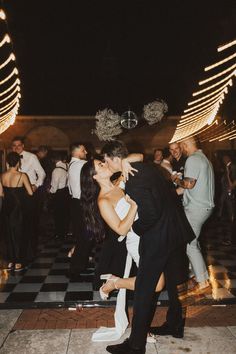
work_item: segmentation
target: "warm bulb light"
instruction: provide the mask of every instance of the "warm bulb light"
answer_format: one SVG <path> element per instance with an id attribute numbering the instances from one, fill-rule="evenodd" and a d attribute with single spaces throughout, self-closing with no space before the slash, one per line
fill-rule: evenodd
<path id="1" fill-rule="evenodd" d="M 232 46 L 236 45 L 236 39 L 224 45 L 219 46 L 217 50 L 219 52 L 223 51 L 223 50 L 227 49 Z"/>
<path id="2" fill-rule="evenodd" d="M 232 73 L 223 79 L 212 85 L 207 87 L 204 89 L 193 93 L 192 96 L 196 96 L 200 94 L 210 90 L 215 87 L 219 86 L 221 83 L 225 83 L 226 80 L 228 80 L 228 84 L 229 86 L 232 82 L 232 81 L 231 77 L 235 76 L 235 71 L 232 72 Z"/>
<path id="3" fill-rule="evenodd" d="M 226 58 L 216 63 L 209 66 L 204 69 L 206 71 L 208 71 L 227 62 L 230 60 L 231 60 L 236 57 L 236 53 L 233 54 Z"/>
<path id="4" fill-rule="evenodd" d="M 6 66 L 9 62 L 13 60 L 14 61 L 16 59 L 14 54 L 12 53 L 11 53 L 6 61 L 4 62 L 0 65 L 0 69 L 1 69 Z"/>
<path id="5" fill-rule="evenodd" d="M 5 13 L 1 8 L 0 13 L 0 19 L 2 20 L 6 20 L 6 14 Z"/>
<path id="6" fill-rule="evenodd" d="M 20 86 L 16 86 L 16 87 L 8 96 L 1 100 L 0 99 L 0 103 L 2 103 L 6 101 L 15 94 L 15 93 L 20 92 Z"/>
<path id="7" fill-rule="evenodd" d="M 1 47 L 6 43 L 10 43 L 11 39 L 10 41 L 10 38 L 8 34 L 6 34 L 0 43 L 0 47 Z"/>
<path id="8" fill-rule="evenodd" d="M 207 79 L 203 80 L 199 82 L 199 85 L 202 85 L 213 80 L 214 80 L 219 77 L 222 76 L 231 71 L 234 70 L 233 74 L 235 75 L 235 72 L 236 64 L 235 64 L 230 67 L 224 70 L 217 74 L 212 76 Z M 236 53 L 235 56 L 236 58 Z"/>
<path id="9" fill-rule="evenodd" d="M 15 67 L 10 74 L 4 79 L 1 81 L 0 80 L 0 85 L 4 84 L 5 82 L 9 80 L 12 76 L 17 75 L 18 75 L 18 71 Z"/>

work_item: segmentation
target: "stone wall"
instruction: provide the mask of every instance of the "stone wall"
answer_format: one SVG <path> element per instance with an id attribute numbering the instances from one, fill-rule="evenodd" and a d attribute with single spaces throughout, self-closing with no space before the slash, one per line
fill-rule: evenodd
<path id="1" fill-rule="evenodd" d="M 66 150 L 73 141 L 91 142 L 97 150 L 103 145 L 92 131 L 94 127 L 94 118 L 87 116 L 18 116 L 15 124 L 2 134 L 0 136 L 0 150 L 9 150 L 11 141 L 14 136 L 19 135 L 26 137 L 26 148 L 30 150 L 35 150 L 39 145 L 43 144 L 48 145 L 55 149 Z M 119 138 L 126 142 L 131 151 L 140 151 L 151 154 L 156 147 L 162 148 L 167 146 L 173 134 L 179 118 L 178 116 L 169 116 L 162 121 L 159 125 L 149 126 L 141 122 L 134 130 L 125 130 Z M 228 150 L 233 147 L 227 139 L 225 142 L 204 143 L 203 148 L 209 154 L 216 150 Z"/>

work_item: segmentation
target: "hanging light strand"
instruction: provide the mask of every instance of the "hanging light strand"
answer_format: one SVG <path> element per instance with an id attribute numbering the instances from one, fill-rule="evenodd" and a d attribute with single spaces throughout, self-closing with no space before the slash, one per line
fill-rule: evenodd
<path id="1" fill-rule="evenodd" d="M 0 97 L 3 97 L 0 101 L 0 134 L 4 132 L 10 125 L 14 124 L 16 116 L 18 112 L 19 106 L 19 102 L 21 97 L 20 92 L 20 81 L 18 77 L 19 73 L 16 67 L 14 67 L 9 74 L 8 70 L 8 75 L 0 81 Z M 4 46 L 4 50 L 9 52 L 7 59 L 0 64 L 0 70 L 5 68 L 12 64 L 11 63 L 16 61 L 11 40 L 11 39 L 8 33 L 2 33 L 2 38 L 0 42 L 0 51 Z M 5 26 L 5 32 L 9 32 L 8 30 L 8 26 L 5 12 L 0 8 L 0 21 L 4 21 Z M 8 51 L 8 47 L 5 47 L 5 44 L 10 44 L 9 51 Z M 12 83 L 12 78 L 16 78 Z"/>
<path id="2" fill-rule="evenodd" d="M 236 52 L 233 53 L 209 66 L 205 67 L 205 72 L 219 67 L 224 64 L 226 64 L 231 61 L 232 63 L 229 67 L 203 80 L 198 83 L 199 86 L 206 86 L 202 89 L 192 93 L 192 97 L 199 96 L 200 97 L 187 103 L 190 108 L 185 109 L 177 126 L 174 134 L 171 140 L 171 142 L 182 140 L 190 136 L 195 135 L 199 132 L 204 130 L 204 125 L 213 126 L 214 121 L 220 107 L 224 100 L 225 96 L 228 92 L 228 88 L 233 85 L 233 80 L 236 75 Z M 236 45 L 236 40 L 218 48 L 218 52 Z M 221 140 L 231 135 L 224 132 L 225 136 L 221 136 Z"/>

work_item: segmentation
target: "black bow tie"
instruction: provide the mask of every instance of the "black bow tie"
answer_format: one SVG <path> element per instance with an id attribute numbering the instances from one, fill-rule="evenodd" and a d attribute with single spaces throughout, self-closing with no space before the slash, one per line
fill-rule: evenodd
<path id="1" fill-rule="evenodd" d="M 23 159 L 23 155 L 20 155 L 20 158 Z"/>

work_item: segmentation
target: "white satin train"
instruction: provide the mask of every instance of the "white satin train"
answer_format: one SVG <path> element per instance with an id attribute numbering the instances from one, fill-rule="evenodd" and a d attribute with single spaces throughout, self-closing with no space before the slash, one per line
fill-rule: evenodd
<path id="1" fill-rule="evenodd" d="M 127 328 L 129 323 L 125 309 L 126 307 L 126 289 L 120 289 L 117 297 L 116 308 L 114 316 L 115 323 L 115 327 L 111 328 L 103 327 L 99 328 L 92 336 L 92 341 L 96 342 L 105 341 L 115 341 L 121 338 Z M 126 239 L 127 255 L 125 269 L 123 278 L 128 278 L 129 276 L 132 264 L 132 260 L 134 260 L 138 268 L 139 260 L 139 254 L 138 250 L 139 246 L 139 237 L 132 230 L 127 234 Z M 125 238 L 121 236 L 117 241 L 121 241 Z"/>

